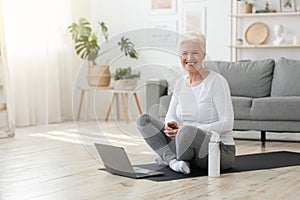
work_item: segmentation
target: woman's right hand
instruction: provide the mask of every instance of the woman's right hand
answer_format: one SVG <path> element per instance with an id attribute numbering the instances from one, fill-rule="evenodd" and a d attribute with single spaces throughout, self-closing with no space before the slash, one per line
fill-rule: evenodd
<path id="1" fill-rule="evenodd" d="M 164 131 L 165 133 L 169 138 L 173 139 L 175 138 L 179 128 L 177 125 L 178 124 L 174 121 L 170 121 L 172 122 L 167 122 L 165 125 L 165 131 Z"/>

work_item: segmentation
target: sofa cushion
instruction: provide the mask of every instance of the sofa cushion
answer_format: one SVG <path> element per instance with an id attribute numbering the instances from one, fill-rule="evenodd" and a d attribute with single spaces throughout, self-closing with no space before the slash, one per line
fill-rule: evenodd
<path id="1" fill-rule="evenodd" d="M 232 99 L 233 106 L 234 112 L 234 118 L 237 119 L 250 119 L 250 111 L 252 104 L 252 102 L 253 98 L 243 97 L 239 97 L 233 96 Z"/>
<path id="2" fill-rule="evenodd" d="M 253 102 L 251 109 L 251 119 L 254 120 L 275 120 L 286 121 L 291 120 L 296 121 L 300 121 L 300 97 L 269 97 L 267 98 L 262 98 L 254 99 Z"/>
<path id="3" fill-rule="evenodd" d="M 277 62 L 276 61 L 274 72 L 273 79 L 272 83 L 271 96 L 300 96 L 300 60 L 281 59 Z"/>
<path id="4" fill-rule="evenodd" d="M 203 63 L 206 68 L 210 69 L 219 73 L 225 77 L 228 81 L 232 96 L 254 97 L 254 98 L 270 96 L 271 90 L 271 85 L 274 66 L 275 62 L 271 59 L 265 59 L 267 60 L 255 61 L 234 62 L 214 61 L 207 61 Z"/>

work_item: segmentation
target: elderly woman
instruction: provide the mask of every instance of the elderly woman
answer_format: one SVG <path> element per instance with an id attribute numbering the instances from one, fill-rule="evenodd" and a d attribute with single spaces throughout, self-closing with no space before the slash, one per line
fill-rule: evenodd
<path id="1" fill-rule="evenodd" d="M 172 170 L 186 174 L 190 174 L 190 164 L 194 164 L 202 169 L 208 169 L 208 145 L 212 132 L 216 132 L 220 135 L 221 145 L 221 170 L 232 168 L 234 162 L 235 152 L 235 146 L 233 138 L 231 134 L 234 119 L 233 110 L 228 83 L 221 75 L 213 71 L 203 68 L 203 61 L 206 55 L 206 43 L 205 38 L 202 34 L 192 33 L 188 33 L 181 42 L 179 52 L 182 67 L 186 70 L 187 74 L 179 79 L 175 84 L 173 94 L 164 124 L 153 116 L 146 114 L 141 115 L 137 120 L 137 125 L 139 130 L 147 143 L 158 155 L 156 162 L 159 164 L 167 164 Z"/>

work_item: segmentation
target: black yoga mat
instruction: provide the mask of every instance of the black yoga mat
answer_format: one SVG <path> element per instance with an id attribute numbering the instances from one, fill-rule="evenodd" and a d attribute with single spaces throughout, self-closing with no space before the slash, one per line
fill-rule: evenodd
<path id="1" fill-rule="evenodd" d="M 244 155 L 236 156 L 235 161 L 235 167 L 229 170 L 223 171 L 222 170 L 221 174 L 238 172 L 249 171 L 268 169 L 284 167 L 300 165 L 300 153 L 283 151 L 277 152 L 263 153 Z M 151 164 L 137 165 L 149 169 L 153 169 L 158 170 L 164 172 L 164 175 L 160 176 L 150 177 L 144 179 L 155 181 L 164 181 L 180 179 L 193 177 L 206 176 L 208 172 L 192 166 L 191 169 L 191 173 L 187 175 L 181 173 L 177 173 L 173 171 L 168 167 L 162 168 L 153 163 Z"/>

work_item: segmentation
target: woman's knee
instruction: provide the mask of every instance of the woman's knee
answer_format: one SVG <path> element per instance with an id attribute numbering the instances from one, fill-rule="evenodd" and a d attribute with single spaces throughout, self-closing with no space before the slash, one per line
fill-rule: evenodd
<path id="1" fill-rule="evenodd" d="M 148 114 L 143 114 L 139 116 L 136 121 L 137 127 L 144 138 L 149 138 L 156 135 L 157 134 L 162 132 L 164 128 L 164 124 L 160 121 L 158 120 L 154 117 Z"/>
<path id="2" fill-rule="evenodd" d="M 136 122 L 137 126 L 142 127 L 146 126 L 150 124 L 151 124 L 151 118 L 149 114 L 141 114 L 136 120 Z"/>

